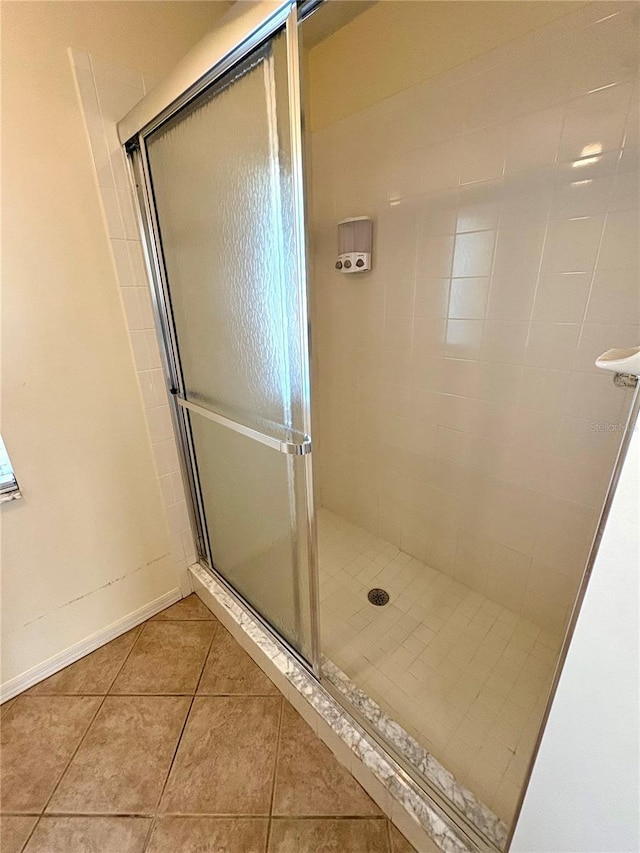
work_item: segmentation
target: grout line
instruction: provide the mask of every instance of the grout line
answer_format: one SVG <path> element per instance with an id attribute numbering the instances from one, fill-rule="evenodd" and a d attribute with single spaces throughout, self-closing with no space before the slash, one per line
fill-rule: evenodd
<path id="1" fill-rule="evenodd" d="M 292 815 L 275 815 L 271 817 L 271 821 L 304 820 L 321 820 L 344 821 L 351 821 L 355 820 L 360 821 L 387 821 L 389 820 L 386 814 L 359 815 L 355 814 L 351 815 L 316 814 L 306 815 L 290 814 Z"/>
<path id="2" fill-rule="evenodd" d="M 110 692 L 115 682 L 136 645 L 142 633 L 145 622 L 131 629 L 137 631 L 136 635 L 130 649 L 124 658 L 121 665 L 117 670 L 106 691 L 105 696 L 110 694 Z M 92 695 L 90 694 L 81 694 L 84 695 Z M 99 647 L 104 649 L 104 646 Z"/>
<path id="3" fill-rule="evenodd" d="M 175 763 L 179 748 L 187 726 L 196 696 L 196 693 L 201 680 L 208 657 L 215 637 L 218 632 L 218 626 L 214 624 L 214 628 L 210 642 L 206 654 L 203 658 L 203 661 L 199 676 L 191 696 L 191 700 L 178 738 L 176 744 L 172 759 L 169 766 L 162 789 L 158 798 L 154 814 L 154 824 L 157 817 L 159 808 Z"/>
<path id="4" fill-rule="evenodd" d="M 139 697 L 183 697 L 196 695 L 191 691 L 186 691 L 179 692 L 133 692 L 111 693 L 107 694 L 99 693 L 68 693 L 62 692 L 40 693 L 28 698 L 51 697 L 59 696 L 81 698 L 87 697 L 100 698 Z M 278 695 L 273 693 L 249 692 L 236 693 L 214 692 L 210 693 L 202 692 L 197 694 L 196 698 L 201 697 L 206 697 L 210 698 L 217 697 L 247 697 L 278 698 Z M 282 692 L 279 695 L 283 696 Z"/>
<path id="5" fill-rule="evenodd" d="M 179 736 L 176 742 L 175 750 L 166 775 L 162 789 L 158 798 L 145 848 L 146 850 L 151 838 L 151 831 L 155 826 L 158 815 L 158 811 L 177 757 L 178 751 L 183 738 L 195 699 L 196 693 L 202 677 L 210 652 L 213 642 L 218 632 L 218 624 L 214 623 L 212 635 L 206 653 L 203 657 L 203 661 L 199 676 L 194 689 L 189 707 L 186 714 Z M 212 621 L 210 620 L 197 620 L 200 621 Z"/>
<path id="6" fill-rule="evenodd" d="M 158 811 L 162 798 L 164 795 L 177 755 L 192 709 L 195 696 L 193 694 L 188 708 L 178 737 L 176 743 L 171 761 L 160 793 L 157 800 L 153 815 L 154 819 L 157 817 Z"/>
<path id="7" fill-rule="evenodd" d="M 388 847 L 389 853 L 393 853 L 393 849 L 394 847 L 391 832 L 391 825 L 390 827 L 391 821 L 387 816 L 387 833 Z"/>
<path id="8" fill-rule="evenodd" d="M 194 699 L 198 694 L 198 690 L 200 686 L 205 669 L 214 643 L 220 631 L 220 622 L 213 625 L 213 630 L 210 642 L 203 660 L 203 664 L 198 678 L 193 693 Z"/>
<path id="9" fill-rule="evenodd" d="M 45 816 L 47 807 L 51 801 L 60 785 L 77 753 L 101 710 L 107 697 L 105 693 L 97 707 L 95 712 L 85 730 L 63 771 L 60 775 L 54 787 L 41 812 L 41 816 Z M 86 697 L 81 695 L 76 698 L 82 699 Z"/>
<path id="10" fill-rule="evenodd" d="M 156 816 L 154 815 L 150 818 L 150 822 L 146 837 L 142 849 L 142 853 L 148 850 L 155 825 L 156 821 Z"/>
<path id="11" fill-rule="evenodd" d="M 21 853 L 25 850 L 31 839 L 41 819 L 41 815 L 38 815 L 27 837 L 17 852 L 17 853 Z"/>
<path id="12" fill-rule="evenodd" d="M 385 814 L 373 814 L 369 815 L 353 814 L 349 815 L 325 813 L 317 814 L 305 814 L 275 815 L 271 817 L 267 814 L 224 812 L 164 812 L 157 817 L 161 819 L 165 817 L 183 817 L 192 819 L 205 818 L 228 820 L 236 818 L 259 821 L 271 819 L 276 821 L 295 820 L 359 820 L 363 821 L 374 820 L 379 821 L 388 819 Z M 72 812 L 56 811 L 45 814 L 29 813 L 3 812 L 1 817 L 13 817 L 54 818 L 66 817 L 71 818 L 126 818 L 153 819 L 153 812 Z"/>
<path id="13" fill-rule="evenodd" d="M 282 731 L 282 725 L 284 713 L 284 707 L 285 697 L 281 693 L 280 700 L 280 704 L 276 742 L 276 748 L 274 760 L 274 767 L 272 779 L 269 812 L 269 821 L 267 831 L 266 845 L 265 850 L 268 850 L 271 836 L 271 824 L 273 817 L 273 813 L 277 776 L 278 765 L 280 754 L 280 746 Z"/>
<path id="14" fill-rule="evenodd" d="M 51 801 L 79 750 L 103 707 L 109 693 L 107 692 L 102 696 L 102 700 L 99 704 L 91 720 L 72 755 L 66 765 L 44 807 L 41 814 L 45 816 L 47 807 Z M 142 626 L 135 626 L 133 630 L 138 630 L 137 636 L 128 652 L 124 657 L 121 665 L 118 669 L 111 684 L 112 686 L 132 652 L 142 632 Z M 79 694 L 77 698 L 85 698 L 85 694 Z"/>

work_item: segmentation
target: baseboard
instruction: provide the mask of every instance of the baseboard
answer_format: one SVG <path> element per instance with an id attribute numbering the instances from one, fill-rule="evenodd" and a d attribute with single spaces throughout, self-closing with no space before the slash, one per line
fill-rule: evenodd
<path id="1" fill-rule="evenodd" d="M 16 696 L 32 686 L 70 665 L 110 641 L 145 621 L 182 598 L 183 594 L 179 586 L 175 588 L 97 632 L 21 674 L 0 685 L 0 704 Z"/>

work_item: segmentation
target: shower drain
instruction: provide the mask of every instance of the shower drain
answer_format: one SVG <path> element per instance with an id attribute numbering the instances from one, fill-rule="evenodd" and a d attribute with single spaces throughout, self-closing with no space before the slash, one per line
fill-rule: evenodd
<path id="1" fill-rule="evenodd" d="M 388 593 L 386 590 L 379 588 L 373 588 L 368 592 L 367 597 L 370 603 L 376 606 L 384 606 L 389 602 L 390 598 Z"/>

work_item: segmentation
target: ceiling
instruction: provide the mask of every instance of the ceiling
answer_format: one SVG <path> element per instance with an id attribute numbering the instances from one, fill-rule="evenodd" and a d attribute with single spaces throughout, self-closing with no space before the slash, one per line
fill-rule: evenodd
<path id="1" fill-rule="evenodd" d="M 311 49 L 328 37 L 374 5 L 375 0 L 326 0 L 319 9 L 303 22 L 302 31 L 304 49 Z"/>

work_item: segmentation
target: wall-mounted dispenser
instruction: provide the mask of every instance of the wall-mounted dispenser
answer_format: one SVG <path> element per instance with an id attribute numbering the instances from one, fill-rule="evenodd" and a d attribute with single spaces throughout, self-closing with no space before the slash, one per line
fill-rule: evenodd
<path id="1" fill-rule="evenodd" d="M 364 272 L 371 269 L 372 233 L 372 219 L 365 216 L 347 218 L 338 223 L 338 259 L 335 265 L 336 269 L 344 273 Z"/>

